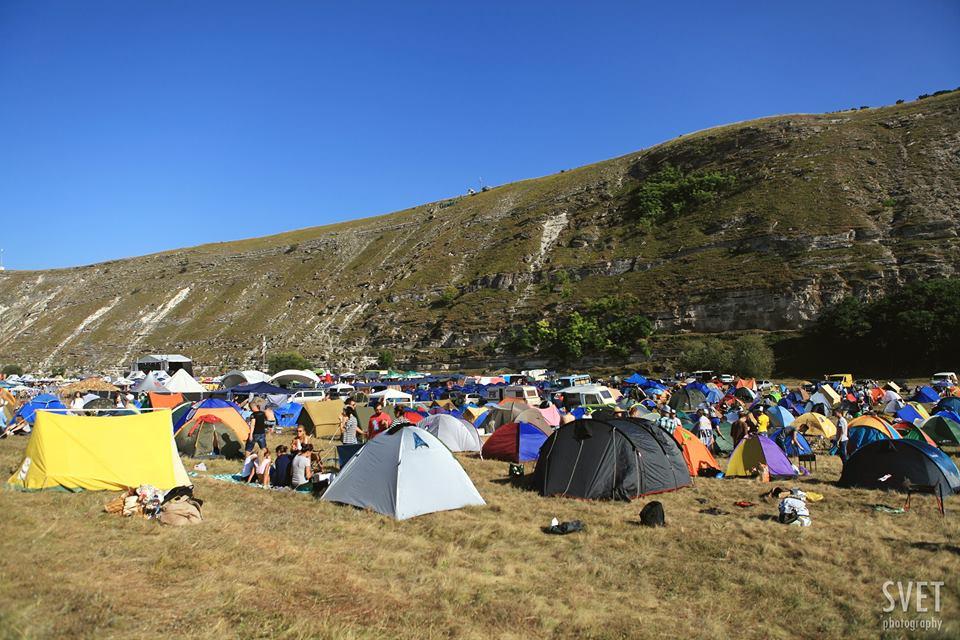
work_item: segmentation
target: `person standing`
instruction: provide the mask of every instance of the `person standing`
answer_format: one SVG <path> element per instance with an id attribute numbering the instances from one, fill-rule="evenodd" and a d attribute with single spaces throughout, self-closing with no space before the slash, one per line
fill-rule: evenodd
<path id="1" fill-rule="evenodd" d="M 383 403 L 376 404 L 375 412 L 370 418 L 368 422 L 367 432 L 366 436 L 367 440 L 371 440 L 380 433 L 389 429 L 391 425 L 392 421 L 389 415 L 385 413 Z"/>
<path id="2" fill-rule="evenodd" d="M 845 412 L 841 410 L 835 411 L 837 431 L 836 440 L 836 444 L 840 458 L 845 463 L 847 455 L 848 433 L 848 423 Z"/>
<path id="3" fill-rule="evenodd" d="M 661 416 L 657 421 L 657 426 L 667 433 L 672 435 L 674 430 L 674 424 L 670 414 L 671 410 L 668 406 L 664 405 L 661 409 Z"/>
<path id="4" fill-rule="evenodd" d="M 252 412 L 249 419 L 249 423 L 252 429 L 251 434 L 251 439 L 248 443 L 248 449 L 252 450 L 254 444 L 258 445 L 262 451 L 267 448 L 266 437 L 267 417 L 258 404 L 251 404 Z"/>
<path id="5" fill-rule="evenodd" d="M 77 391 L 74 395 L 70 406 L 71 412 L 75 415 L 81 416 L 84 415 L 84 403 L 81 392 Z"/>
<path id="6" fill-rule="evenodd" d="M 697 424 L 698 428 L 698 436 L 701 442 L 709 449 L 711 448 L 714 442 L 713 427 L 711 420 L 703 409 L 697 409 L 698 420 Z"/>
<path id="7" fill-rule="evenodd" d="M 353 445 L 358 444 L 358 419 L 355 411 L 350 405 L 344 407 L 341 417 L 341 422 L 340 431 L 342 444 L 347 445 Z"/>

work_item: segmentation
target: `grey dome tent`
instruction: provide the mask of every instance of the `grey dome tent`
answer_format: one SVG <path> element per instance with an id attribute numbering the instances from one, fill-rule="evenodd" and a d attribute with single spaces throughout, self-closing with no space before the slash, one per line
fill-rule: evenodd
<path id="1" fill-rule="evenodd" d="M 669 406 L 678 411 L 691 412 L 696 410 L 696 408 L 706 403 L 706 397 L 704 393 L 698 389 L 694 388 L 685 388 L 677 391 L 672 395 L 669 401 Z"/>
<path id="2" fill-rule="evenodd" d="M 486 504 L 468 476 L 451 452 L 439 439 L 422 429 L 411 426 L 396 426 L 367 442 L 349 461 L 324 494 L 322 500 L 367 508 L 399 520 L 434 512 L 457 509 L 467 506 Z"/>
<path id="3" fill-rule="evenodd" d="M 607 420 L 595 419 L 579 420 L 563 425 L 548 438 L 541 448 L 540 455 L 533 476 L 533 486 L 544 496 L 558 495 L 591 499 L 611 499 L 626 500 L 647 495 L 675 490 L 691 484 L 691 477 L 680 447 L 674 438 L 651 422 L 635 419 L 624 418 Z"/>

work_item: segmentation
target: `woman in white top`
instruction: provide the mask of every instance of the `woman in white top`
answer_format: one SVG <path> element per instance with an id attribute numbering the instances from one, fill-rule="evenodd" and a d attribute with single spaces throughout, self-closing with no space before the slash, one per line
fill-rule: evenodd
<path id="1" fill-rule="evenodd" d="M 83 409 L 85 404 L 82 397 L 82 395 L 79 391 L 76 392 L 72 401 L 70 407 L 72 411 L 75 415 L 84 415 Z"/>
<path id="2" fill-rule="evenodd" d="M 257 454 L 256 454 L 251 451 L 246 456 L 241 473 L 242 478 L 247 482 L 251 482 L 255 474 L 258 458 Z"/>
<path id="3" fill-rule="evenodd" d="M 269 487 L 270 483 L 270 470 L 272 461 L 271 460 L 269 449 L 260 449 L 258 455 L 257 460 L 254 466 L 255 480 L 265 487 Z"/>

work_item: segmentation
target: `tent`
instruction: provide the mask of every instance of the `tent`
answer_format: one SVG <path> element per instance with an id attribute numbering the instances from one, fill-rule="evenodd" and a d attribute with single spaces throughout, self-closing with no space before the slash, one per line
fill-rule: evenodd
<path id="1" fill-rule="evenodd" d="M 413 404 L 413 395 L 388 388 L 368 395 L 372 405 L 382 401 L 387 405 L 406 404 Z"/>
<path id="2" fill-rule="evenodd" d="M 172 409 L 184 403 L 184 396 L 180 393 L 167 393 L 149 392 L 148 395 L 149 406 L 154 409 Z"/>
<path id="3" fill-rule="evenodd" d="M 66 410 L 65 405 L 55 396 L 51 394 L 40 394 L 31 399 L 27 402 L 19 407 L 14 417 L 21 416 L 32 425 L 35 420 L 37 411 L 42 410 Z M 58 413 L 65 413 L 61 411 Z"/>
<path id="4" fill-rule="evenodd" d="M 793 421 L 792 425 L 807 436 L 818 436 L 831 439 L 836 436 L 837 427 L 830 419 L 818 413 L 811 412 L 803 414 L 798 417 Z"/>
<path id="5" fill-rule="evenodd" d="M 472 406 L 468 406 L 463 409 L 463 417 L 476 426 L 478 426 L 479 422 L 484 419 L 488 412 L 489 409 Z"/>
<path id="6" fill-rule="evenodd" d="M 169 378 L 166 374 L 160 371 L 150 371 L 146 376 L 137 382 L 131 387 L 131 391 L 138 393 L 143 393 L 154 392 L 163 393 L 168 391 L 163 383 Z"/>
<path id="7" fill-rule="evenodd" d="M 292 392 L 284 388 L 276 386 L 267 382 L 259 382 L 242 385 L 216 391 L 214 394 L 220 396 L 231 394 L 238 395 L 271 396 L 277 395 L 288 396 L 292 394 Z"/>
<path id="8" fill-rule="evenodd" d="M 696 388 L 686 388 L 680 389 L 673 393 L 669 401 L 669 406 L 679 411 L 691 412 L 696 410 L 700 406 L 706 403 L 706 396 L 702 391 Z"/>
<path id="9" fill-rule="evenodd" d="M 240 385 L 251 384 L 259 382 L 266 382 L 271 378 L 268 374 L 255 370 L 232 370 L 223 376 L 220 380 L 221 387 L 225 389 Z"/>
<path id="10" fill-rule="evenodd" d="M 38 413 L 23 461 L 8 483 L 21 489 L 34 490 L 61 488 L 68 490 L 118 490 L 149 484 L 164 490 L 191 484 L 171 437 L 169 411 L 158 411 L 130 416 L 100 417 L 75 416 L 43 412 Z"/>
<path id="11" fill-rule="evenodd" d="M 558 427 L 562 419 L 556 406 L 549 403 L 547 407 L 538 407 L 537 409 L 543 416 L 547 424 L 553 427 Z"/>
<path id="12" fill-rule="evenodd" d="M 935 412 L 950 411 L 960 414 L 960 398 L 956 397 L 945 397 L 938 402 L 935 408 Z"/>
<path id="13" fill-rule="evenodd" d="M 233 407 L 205 408 L 194 409 L 183 425 L 176 429 L 177 444 L 180 444 L 180 434 L 190 429 L 192 425 L 205 423 L 214 424 L 220 424 L 234 434 L 232 439 L 238 440 L 242 446 L 250 435 L 250 426 Z M 188 453 L 181 449 L 180 453 Z"/>
<path id="14" fill-rule="evenodd" d="M 198 457 L 218 455 L 228 458 L 238 458 L 242 457 L 248 433 L 237 432 L 237 425 L 229 423 L 225 414 L 232 409 L 214 409 L 203 411 L 188 420 L 175 434 L 176 445 L 181 454 L 192 457 Z"/>
<path id="15" fill-rule="evenodd" d="M 324 501 L 346 504 L 375 511 L 381 514 L 401 520 L 429 513 L 485 504 L 469 477 L 446 446 L 432 434 L 419 427 L 392 427 L 366 443 L 350 460 L 333 481 L 322 497 Z"/>
<path id="16" fill-rule="evenodd" d="M 895 416 L 897 420 L 907 422 L 912 424 L 918 421 L 922 422 L 930 417 L 928 415 L 924 415 L 926 412 L 921 413 L 918 409 L 910 404 L 908 404 L 896 411 Z"/>
<path id="17" fill-rule="evenodd" d="M 288 402 L 274 409 L 274 414 L 277 426 L 282 427 L 294 427 L 298 424 L 298 420 L 303 407 L 302 403 L 292 402 Z"/>
<path id="18" fill-rule="evenodd" d="M 192 394 L 199 395 L 204 393 L 207 390 L 198 382 L 184 369 L 178 369 L 164 384 L 165 389 L 171 393 Z"/>
<path id="19" fill-rule="evenodd" d="M 485 429 L 488 433 L 494 432 L 505 424 L 516 423 L 525 412 L 532 409 L 529 405 L 522 401 L 514 402 L 503 402 L 490 408 L 484 420 L 476 425 Z M 538 423 L 542 420 L 544 425 L 546 423 L 541 413 L 539 420 L 534 418 L 533 421 Z M 529 420 L 532 414 L 527 413 L 526 415 Z"/>
<path id="20" fill-rule="evenodd" d="M 482 456 L 486 458 L 518 463 L 537 460 L 540 452 L 540 448 L 547 439 L 549 430 L 544 430 L 537 426 L 526 422 L 515 422 L 499 426 L 482 446 Z"/>
<path id="21" fill-rule="evenodd" d="M 770 438 L 781 448 L 788 457 L 796 457 L 800 455 L 809 455 L 813 453 L 812 449 L 803 434 L 797 432 L 796 437 L 797 443 L 794 444 L 793 439 L 786 436 L 783 432 L 783 427 L 775 430 L 770 434 Z"/>
<path id="22" fill-rule="evenodd" d="M 729 477 L 750 477 L 754 475 L 753 470 L 763 463 L 767 466 L 771 478 L 787 479 L 796 477 L 796 472 L 783 451 L 773 440 L 766 436 L 759 434 L 755 436 L 744 438 L 736 447 L 730 457 L 725 475 Z"/>
<path id="23" fill-rule="evenodd" d="M 171 415 L 174 433 L 188 418 L 190 414 L 193 410 L 193 406 L 190 402 L 185 402 L 172 409 L 172 415 Z"/>
<path id="24" fill-rule="evenodd" d="M 302 403 L 302 409 L 298 418 L 298 424 L 303 427 L 308 435 L 324 438 L 329 438 L 338 434 L 340 422 L 339 418 L 343 410 L 344 404 L 342 400 L 313 400 Z M 365 429 L 365 424 L 359 426 Z"/>
<path id="25" fill-rule="evenodd" d="M 533 475 L 533 486 L 544 496 L 560 495 L 579 498 L 628 500 L 637 497 L 674 490 L 691 485 L 690 474 L 680 448 L 671 435 L 649 422 L 632 419 L 582 419 L 563 425 L 550 436 L 544 444 Z"/>
<path id="26" fill-rule="evenodd" d="M 648 382 L 647 378 L 646 378 L 638 373 L 634 373 L 625 379 L 624 382 L 628 384 L 635 385 L 643 385 Z"/>
<path id="27" fill-rule="evenodd" d="M 923 442 L 910 439 L 895 440 L 883 440 L 871 443 L 860 448 L 845 462 L 838 484 L 843 487 L 857 487 L 876 489 L 904 490 L 911 485 L 936 486 L 941 497 L 960 492 L 960 472 L 947 454 Z"/>
<path id="28" fill-rule="evenodd" d="M 915 425 L 907 422 L 901 422 L 892 426 L 904 439 L 918 440 L 939 448 L 935 441 L 921 429 Z"/>
<path id="29" fill-rule="evenodd" d="M 948 418 L 939 415 L 935 415 L 922 424 L 921 429 L 933 440 L 939 445 L 955 446 L 960 444 L 960 424 Z"/>
<path id="30" fill-rule="evenodd" d="M 302 370 L 288 369 L 277 373 L 268 380 L 271 384 L 281 386 L 293 384 L 314 388 L 320 384 L 321 380 L 314 372 L 307 370 Z"/>
<path id="31" fill-rule="evenodd" d="M 920 403 L 935 404 L 940 401 L 940 395 L 931 386 L 922 386 L 917 390 L 912 399 Z"/>
<path id="32" fill-rule="evenodd" d="M 435 414 L 421 420 L 417 426 L 427 431 L 437 438 L 453 452 L 479 452 L 482 446 L 478 431 L 472 424 L 461 418 L 448 414 Z"/>
<path id="33" fill-rule="evenodd" d="M 674 430 L 673 435 L 680 447 L 689 472 L 691 476 L 707 476 L 712 477 L 718 474 L 721 470 L 714 457 L 699 438 L 686 429 L 679 427 Z"/>
<path id="34" fill-rule="evenodd" d="M 794 422 L 795 418 L 788 410 L 780 406 L 775 406 L 767 409 L 766 413 L 770 419 L 771 428 L 780 428 L 788 426 Z"/>
<path id="35" fill-rule="evenodd" d="M 733 442 L 731 434 L 733 425 L 729 422 L 721 422 L 715 432 L 714 446 L 713 447 L 715 453 L 722 455 L 729 455 L 734 449 L 736 443 Z"/>
<path id="36" fill-rule="evenodd" d="M 880 440 L 892 439 L 886 431 L 866 426 L 853 427 L 848 429 L 848 438 L 846 452 L 848 457 L 852 454 L 864 445 Z M 897 437 L 900 437 L 898 433 Z"/>
<path id="37" fill-rule="evenodd" d="M 876 416 L 868 415 L 863 415 L 851 420 L 848 424 L 848 428 L 861 427 L 865 427 L 878 430 L 884 433 L 889 437 L 895 439 L 900 437 L 896 431 L 884 420 Z"/>

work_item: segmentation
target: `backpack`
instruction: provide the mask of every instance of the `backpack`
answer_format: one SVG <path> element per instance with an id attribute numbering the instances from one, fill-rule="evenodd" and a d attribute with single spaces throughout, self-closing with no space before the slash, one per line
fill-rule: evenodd
<path id="1" fill-rule="evenodd" d="M 664 509 L 662 503 L 658 501 L 652 501 L 644 506 L 639 515 L 641 524 L 645 526 L 656 527 L 660 527 L 665 526 L 665 518 Z"/>

